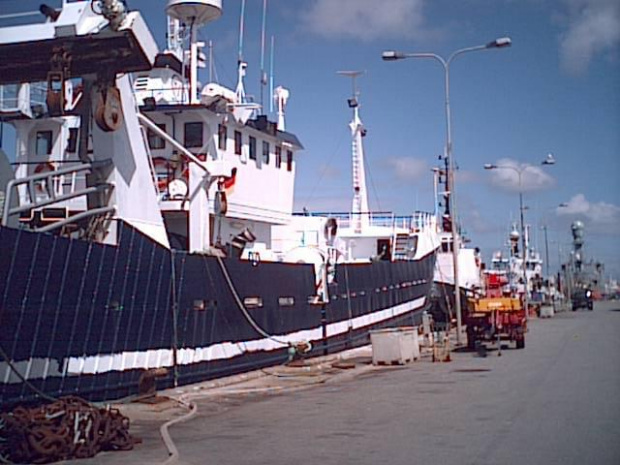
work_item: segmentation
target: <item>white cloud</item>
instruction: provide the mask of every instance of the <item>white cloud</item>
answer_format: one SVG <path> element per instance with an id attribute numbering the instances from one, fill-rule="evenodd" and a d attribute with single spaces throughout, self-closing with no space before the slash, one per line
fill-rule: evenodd
<path id="1" fill-rule="evenodd" d="M 387 164 L 393 171 L 393 176 L 402 181 L 409 181 L 418 179 L 425 175 L 430 176 L 430 169 L 427 163 L 423 160 L 410 157 L 391 157 L 386 160 Z"/>
<path id="2" fill-rule="evenodd" d="M 349 38 L 370 41 L 378 38 L 419 37 L 425 33 L 423 10 L 425 0 L 352 0 L 317 0 L 311 3 L 302 17 L 302 23 L 309 30 L 321 36 L 329 38 Z"/>
<path id="3" fill-rule="evenodd" d="M 620 43 L 620 2 L 616 0 L 564 0 L 568 7 L 567 31 L 560 37 L 560 56 L 562 64 L 568 71 L 574 74 L 584 73 L 590 62 L 596 54 L 606 53 L 617 48 Z"/>
<path id="4" fill-rule="evenodd" d="M 540 166 L 536 166 L 528 164 L 523 164 L 511 159 L 506 158 L 498 160 L 495 164 L 499 168 L 491 170 L 491 184 L 499 188 L 511 192 L 529 192 L 547 189 L 555 185 L 555 180 Z"/>
<path id="5" fill-rule="evenodd" d="M 474 183 L 478 183 L 480 180 L 480 175 L 474 171 L 462 170 L 455 170 L 455 181 L 457 186 L 462 183 L 464 184 L 469 183 L 469 184 Z"/>
<path id="6" fill-rule="evenodd" d="M 495 230 L 494 225 L 484 218 L 479 210 L 475 208 L 469 208 L 465 210 L 461 210 L 459 214 L 460 218 L 460 222 L 467 231 L 479 234 L 483 234 L 491 232 Z"/>
<path id="7" fill-rule="evenodd" d="M 569 216 L 575 219 L 581 219 L 585 220 L 586 224 L 591 224 L 594 230 L 601 230 L 601 228 L 607 232 L 613 232 L 618 233 L 620 229 L 620 206 L 604 202 L 591 203 L 586 199 L 585 195 L 580 193 L 572 197 L 564 206 L 556 208 L 556 214 L 559 216 Z"/>

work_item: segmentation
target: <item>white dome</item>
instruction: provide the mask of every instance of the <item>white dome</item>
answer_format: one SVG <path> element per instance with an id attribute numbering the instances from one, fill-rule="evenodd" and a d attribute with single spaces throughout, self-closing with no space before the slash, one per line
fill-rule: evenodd
<path id="1" fill-rule="evenodd" d="M 185 23 L 197 25 L 204 24 L 214 20 L 220 17 L 222 12 L 222 4 L 221 0 L 169 0 L 166 8 L 167 14 L 173 18 Z"/>

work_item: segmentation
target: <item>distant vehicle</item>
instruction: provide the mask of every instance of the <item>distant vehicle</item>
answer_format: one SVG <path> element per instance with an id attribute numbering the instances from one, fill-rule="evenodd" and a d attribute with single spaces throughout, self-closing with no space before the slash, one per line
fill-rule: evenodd
<path id="1" fill-rule="evenodd" d="M 578 289 L 573 292 L 571 296 L 572 306 L 572 310 L 575 311 L 579 308 L 586 308 L 589 310 L 593 310 L 593 306 L 592 291 L 589 289 Z"/>

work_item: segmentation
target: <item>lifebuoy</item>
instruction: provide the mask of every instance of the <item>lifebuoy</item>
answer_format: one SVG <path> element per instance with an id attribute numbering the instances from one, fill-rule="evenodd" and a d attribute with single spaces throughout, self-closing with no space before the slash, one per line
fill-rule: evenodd
<path id="1" fill-rule="evenodd" d="M 37 165 L 34 170 L 34 174 L 38 174 L 55 171 L 54 165 L 50 162 L 45 162 Z M 45 186 L 46 182 L 45 180 L 40 180 L 35 183 L 35 188 L 37 192 L 42 193 L 46 192 Z"/>
<path id="2" fill-rule="evenodd" d="M 172 199 L 179 199 L 183 198 L 187 195 L 189 174 L 189 166 L 185 163 L 176 163 L 166 158 L 161 157 L 157 157 L 152 159 L 158 191 L 166 194 Z"/>

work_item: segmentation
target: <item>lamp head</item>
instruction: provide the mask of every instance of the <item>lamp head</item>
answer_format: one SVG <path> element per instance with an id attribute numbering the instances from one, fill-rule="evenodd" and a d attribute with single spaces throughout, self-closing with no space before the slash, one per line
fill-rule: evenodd
<path id="1" fill-rule="evenodd" d="M 540 163 L 543 165 L 554 165 L 555 163 L 555 159 L 552 153 L 548 153 L 546 158 Z"/>
<path id="2" fill-rule="evenodd" d="M 488 48 L 499 48 L 510 47 L 512 43 L 511 38 L 507 37 L 502 37 L 488 43 L 486 46 Z"/>
<path id="3" fill-rule="evenodd" d="M 497 169 L 497 165 L 489 163 L 485 163 L 487 164 L 484 164 L 484 169 L 488 170 Z"/>
<path id="4" fill-rule="evenodd" d="M 405 58 L 405 56 L 402 52 L 398 52 L 393 50 L 388 50 L 390 51 L 384 51 L 382 54 L 382 60 L 387 61 L 395 61 L 400 59 Z"/>

